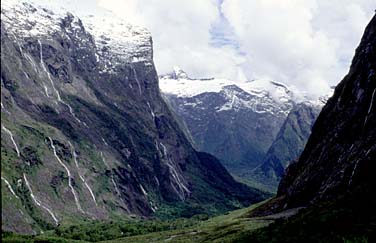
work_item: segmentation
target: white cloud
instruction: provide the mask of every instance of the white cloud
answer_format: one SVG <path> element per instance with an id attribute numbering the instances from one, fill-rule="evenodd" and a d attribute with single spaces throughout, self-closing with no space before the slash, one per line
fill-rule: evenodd
<path id="1" fill-rule="evenodd" d="M 235 68 L 237 64 L 243 62 L 243 60 L 234 49 L 226 47 L 221 48 L 217 48 L 211 45 L 211 35 L 210 31 L 214 22 L 218 20 L 219 14 L 217 1 L 213 0 L 194 0 L 186 1 L 166 0 L 162 1 L 158 0 L 98 0 L 99 6 L 112 10 L 117 16 L 134 23 L 146 26 L 151 32 L 153 37 L 155 62 L 158 72 L 162 74 L 171 71 L 174 66 L 180 66 L 188 73 L 198 77 L 217 76 L 223 76 L 229 78 L 238 77 L 238 70 Z"/>
<path id="2" fill-rule="evenodd" d="M 262 76 L 288 83 L 313 94 L 320 95 L 332 85 L 338 83 L 345 74 L 355 49 L 360 39 L 362 32 L 373 13 L 371 1 L 335 0 L 331 1 L 321 0 L 288 0 L 284 1 L 273 0 L 246 1 L 242 0 L 224 0 L 222 7 L 223 13 L 234 28 L 242 50 L 247 54 L 248 76 L 258 77 Z"/>
<path id="3" fill-rule="evenodd" d="M 345 74 L 362 33 L 373 13 L 375 7 L 374 0 L 283 0 L 192 0 L 188 1 L 178 0 L 97 0 L 98 5 L 114 12 L 117 16 L 134 23 L 146 26 L 152 32 L 154 43 L 154 51 L 155 63 L 160 74 L 171 71 L 176 64 L 193 76 L 200 77 L 208 77 L 212 76 L 236 79 L 241 79 L 245 73 L 247 79 L 258 78 L 267 78 L 283 82 L 314 94 L 320 94 L 325 93 L 329 86 L 338 83 Z M 224 29 L 224 33 L 217 33 L 220 28 Z M 229 42 L 232 44 L 217 44 Z"/>

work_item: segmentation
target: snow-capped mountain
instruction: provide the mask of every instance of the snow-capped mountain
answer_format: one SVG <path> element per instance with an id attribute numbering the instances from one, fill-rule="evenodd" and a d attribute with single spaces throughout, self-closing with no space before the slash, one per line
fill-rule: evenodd
<path id="1" fill-rule="evenodd" d="M 220 93 L 226 102 L 222 104 L 218 104 L 214 109 L 218 112 L 229 110 L 249 109 L 257 113 L 270 113 L 276 115 L 286 115 L 292 107 L 294 100 L 293 94 L 287 86 L 281 83 L 267 80 L 254 80 L 247 82 L 237 82 L 225 79 L 209 78 L 211 79 L 192 79 L 182 70 L 178 68 L 175 68 L 174 72 L 160 77 L 160 88 L 162 92 L 168 95 L 173 95 L 179 98 L 189 98 L 201 95 L 207 93 Z M 199 104 L 191 103 L 186 103 L 187 106 L 194 106 Z"/>
<path id="2" fill-rule="evenodd" d="M 218 157 L 233 174 L 243 177 L 252 169 L 261 164 L 266 154 L 291 110 L 298 104 L 302 103 L 314 107 L 321 107 L 325 103 L 325 99 L 314 100 L 306 98 L 302 100 L 303 95 L 294 93 L 291 88 L 284 84 L 278 82 L 266 80 L 254 80 L 246 82 L 237 82 L 225 79 L 212 78 L 208 79 L 195 79 L 191 78 L 179 68 L 175 68 L 173 73 L 160 76 L 160 88 L 175 111 L 186 124 L 196 146 L 198 150 L 208 152 Z"/>
<path id="3" fill-rule="evenodd" d="M 47 8 L 21 1 L 4 0 L 1 6 L 1 136 L 2 230 L 33 233 L 51 229 L 66 222 L 81 222 L 87 219 L 101 219 L 172 214 L 192 212 L 213 213 L 262 200 L 265 194 L 239 183 L 234 180 L 217 159 L 210 155 L 195 151 L 182 131 L 160 93 L 157 74 L 152 59 L 152 41 L 149 31 L 122 22 L 94 17 L 80 18 L 67 12 L 52 11 Z M 216 195 L 209 198 L 207 194 Z"/>

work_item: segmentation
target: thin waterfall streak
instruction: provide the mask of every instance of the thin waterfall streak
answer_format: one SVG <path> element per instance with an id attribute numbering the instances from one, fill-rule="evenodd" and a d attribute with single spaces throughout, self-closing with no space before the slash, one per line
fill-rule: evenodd
<path id="1" fill-rule="evenodd" d="M 1 124 L 1 128 L 9 135 L 14 146 L 17 153 L 17 156 L 20 157 L 20 152 L 18 147 L 14 139 L 12 132 L 8 129 L 2 125 Z"/>
<path id="2" fill-rule="evenodd" d="M 140 95 L 142 95 L 142 91 L 140 83 L 138 79 L 137 73 L 136 72 L 134 68 L 132 68 L 134 75 L 136 81 L 138 86 Z"/>
<path id="3" fill-rule="evenodd" d="M 58 161 L 64 168 L 66 171 L 68 175 L 68 184 L 74 197 L 75 202 L 78 210 L 83 213 L 84 213 L 79 202 L 78 197 L 72 183 L 72 178 L 70 170 L 68 168 L 61 160 L 58 156 L 56 151 L 56 147 L 55 147 L 51 138 L 49 137 L 48 137 L 50 141 L 51 146 L 53 150 L 53 152 L 55 157 Z"/>
<path id="4" fill-rule="evenodd" d="M 73 145 L 69 142 L 70 145 L 72 150 L 74 160 L 77 170 L 79 176 L 81 180 L 84 184 L 85 186 L 88 190 L 96 206 L 97 206 L 97 202 L 94 194 L 92 190 L 81 173 L 80 174 L 80 170 L 77 159 L 77 153 L 76 153 Z"/>
<path id="5" fill-rule="evenodd" d="M 1 176 L 1 178 L 5 183 L 12 194 L 18 199 L 19 198 L 14 191 L 11 186 L 8 180 Z"/>
<path id="6" fill-rule="evenodd" d="M 38 38 L 38 42 L 40 46 L 40 60 L 42 68 L 47 75 L 48 78 L 51 84 L 52 88 L 56 94 L 57 96 L 58 101 L 60 102 L 62 101 L 60 95 L 59 91 L 57 90 L 51 77 L 50 74 L 47 69 L 44 63 L 43 58 L 43 52 L 42 45 L 39 39 Z"/>
<path id="7" fill-rule="evenodd" d="M 375 88 L 372 94 L 371 100 L 368 110 L 364 123 L 364 127 L 365 127 L 368 120 L 368 118 L 373 106 L 373 102 L 375 94 L 376 88 Z"/>
<path id="8" fill-rule="evenodd" d="M 51 209 L 50 209 L 46 206 L 43 205 L 41 201 L 38 200 L 35 196 L 33 192 L 30 184 L 24 172 L 23 177 L 24 179 L 27 187 L 30 193 L 30 195 L 35 204 L 40 207 L 47 211 L 51 216 L 55 222 L 56 225 L 60 224 L 57 218 L 54 214 Z"/>
<path id="9" fill-rule="evenodd" d="M 153 121 L 155 121 L 155 114 L 152 108 L 151 107 L 150 103 L 148 101 L 147 103 L 148 107 L 149 107 L 152 118 Z"/>
<path id="10" fill-rule="evenodd" d="M 114 187 L 115 191 L 117 195 L 120 199 L 122 203 L 126 206 L 126 204 L 121 196 L 121 194 L 118 186 L 114 178 L 114 174 L 112 170 L 111 171 L 111 181 Z M 102 159 L 102 160 L 105 165 L 107 169 L 110 169 L 109 165 L 105 159 L 104 154 L 103 156 L 103 152 L 100 152 Z M 127 207 L 127 211 L 130 212 L 128 208 Z"/>

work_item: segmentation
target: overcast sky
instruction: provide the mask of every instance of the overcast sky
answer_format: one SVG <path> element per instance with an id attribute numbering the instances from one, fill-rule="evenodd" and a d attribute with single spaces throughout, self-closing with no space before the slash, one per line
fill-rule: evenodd
<path id="1" fill-rule="evenodd" d="M 147 27 L 152 33 L 154 44 L 154 60 L 159 74 L 170 72 L 177 65 L 194 77 L 218 77 L 236 80 L 248 80 L 260 78 L 269 79 L 285 83 L 312 94 L 319 95 L 325 93 L 331 85 L 337 84 L 347 72 L 354 52 L 359 42 L 365 27 L 373 15 L 376 7 L 375 0 L 184 0 L 69 0 L 65 5 L 80 14 L 93 13 L 102 9 L 110 10 L 116 15 L 131 23 Z"/>

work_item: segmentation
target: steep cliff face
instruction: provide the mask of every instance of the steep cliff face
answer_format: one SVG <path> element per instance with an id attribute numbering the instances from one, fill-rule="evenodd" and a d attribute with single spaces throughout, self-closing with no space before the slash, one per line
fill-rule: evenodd
<path id="1" fill-rule="evenodd" d="M 280 200 L 274 207 L 281 208 L 289 208 L 303 206 L 318 202 L 337 200 L 342 197 L 353 198 L 368 205 L 374 205 L 375 182 L 374 177 L 376 154 L 376 72 L 376 17 L 375 15 L 367 27 L 353 60 L 349 72 L 336 88 L 334 95 L 326 104 L 313 127 L 311 136 L 299 160 L 288 167 L 287 172 L 279 186 L 278 193 Z"/>
<path id="2" fill-rule="evenodd" d="M 292 161 L 299 158 L 311 133 L 311 129 L 322 107 L 320 104 L 316 103 L 305 102 L 298 104 L 291 110 L 279 131 L 275 139 L 265 156 L 261 165 L 254 169 L 248 172 L 246 172 L 244 177 L 249 178 L 263 185 L 268 190 L 275 192 L 287 166 Z"/>
<path id="3" fill-rule="evenodd" d="M 1 18 L 1 128 L 2 229 L 29 233 L 50 228 L 55 225 L 87 218 L 104 218 L 128 215 L 146 216 L 167 214 L 178 206 L 184 209 L 191 208 L 193 204 L 199 212 L 217 212 L 264 199 L 264 195 L 235 182 L 215 158 L 195 151 L 179 127 L 160 95 L 157 74 L 154 67 L 151 36 L 147 30 L 119 22 L 91 17 L 82 20 L 70 14 L 53 12 L 47 9 L 25 3 L 16 3 L 9 1 L 2 1 Z"/>

